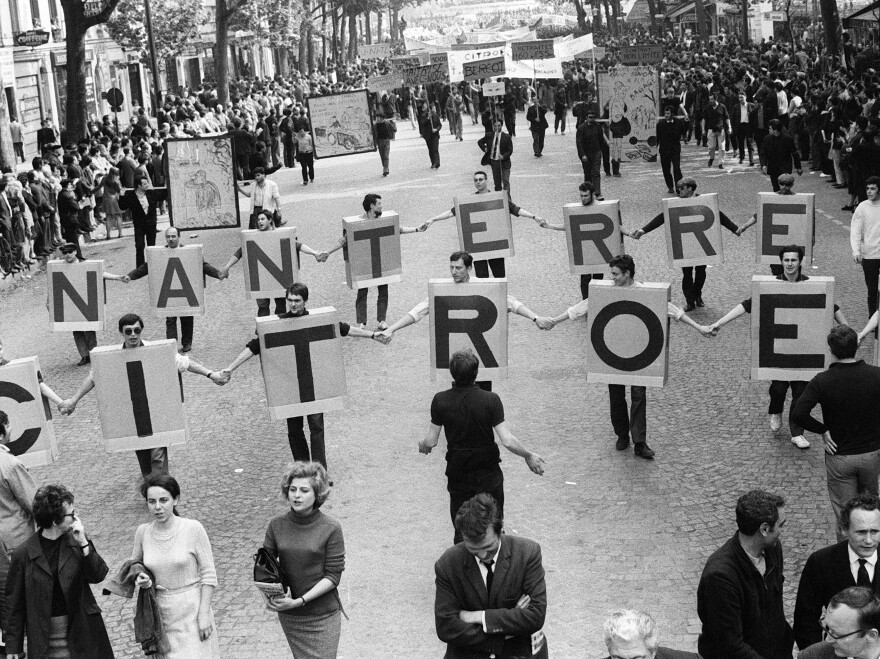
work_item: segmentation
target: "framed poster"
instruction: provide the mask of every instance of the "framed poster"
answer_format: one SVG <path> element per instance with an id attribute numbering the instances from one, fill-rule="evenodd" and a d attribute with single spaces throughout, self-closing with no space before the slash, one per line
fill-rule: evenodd
<path id="1" fill-rule="evenodd" d="M 240 226 L 238 196 L 235 184 L 232 138 L 229 134 L 217 136 L 166 140 L 167 158 L 167 180 L 170 223 L 180 230 L 200 230 L 235 227 Z"/>
<path id="2" fill-rule="evenodd" d="M 611 159 L 622 161 L 656 161 L 658 153 L 656 138 L 656 128 L 660 91 L 659 70 L 653 66 L 619 66 L 598 73 L 598 93 L 603 115 L 606 109 L 612 132 L 610 143 Z M 614 137 L 615 132 L 622 137 Z"/>
<path id="3" fill-rule="evenodd" d="M 372 119 L 369 104 L 369 91 L 365 89 L 354 91 L 307 98 L 307 107 L 310 120 L 315 159 L 349 155 L 375 151 L 376 147 L 372 126 Z"/>

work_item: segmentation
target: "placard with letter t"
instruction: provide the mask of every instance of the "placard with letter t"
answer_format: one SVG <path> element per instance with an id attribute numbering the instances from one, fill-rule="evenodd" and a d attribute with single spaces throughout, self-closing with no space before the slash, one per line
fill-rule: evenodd
<path id="1" fill-rule="evenodd" d="M 82 262 L 68 263 L 63 260 L 52 260 L 47 262 L 48 302 L 52 332 L 89 331 L 103 331 L 105 327 L 105 292 L 103 278 L 104 260 L 87 260 Z"/>
<path id="2" fill-rule="evenodd" d="M 572 274 L 600 274 L 608 272 L 608 263 L 613 257 L 623 253 L 623 242 L 620 230 L 620 209 L 618 200 L 596 201 L 586 206 L 578 203 L 566 204 L 563 208 L 565 230 L 568 249 L 570 269 Z"/>
<path id="3" fill-rule="evenodd" d="M 686 267 L 702 265 L 715 265 L 723 262 L 720 216 L 717 193 L 713 193 L 685 198 L 663 198 L 664 219 L 669 267 Z"/>
<path id="4" fill-rule="evenodd" d="M 501 191 L 457 197 L 454 198 L 460 248 L 478 259 L 484 259 L 514 256 L 513 239 L 507 192 Z"/>
<path id="5" fill-rule="evenodd" d="M 194 244 L 175 248 L 161 247 L 146 247 L 150 301 L 156 315 L 160 317 L 195 316 L 205 314 L 203 259 L 202 244 Z"/>
<path id="6" fill-rule="evenodd" d="M 758 199 L 756 254 L 756 264 L 780 264 L 779 253 L 781 248 L 792 244 L 802 247 L 805 255 L 802 264 L 803 269 L 812 265 L 812 257 L 815 227 L 815 197 L 813 193 L 804 193 L 785 195 L 767 192 L 758 192 Z"/>
<path id="7" fill-rule="evenodd" d="M 383 212 L 379 218 L 343 217 L 343 227 L 346 238 L 346 277 L 349 288 L 353 290 L 401 281 L 402 270 L 399 215 L 393 211 Z"/>

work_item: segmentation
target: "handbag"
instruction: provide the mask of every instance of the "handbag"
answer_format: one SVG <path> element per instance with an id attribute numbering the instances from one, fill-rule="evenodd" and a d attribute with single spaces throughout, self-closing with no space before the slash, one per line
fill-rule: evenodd
<path id="1" fill-rule="evenodd" d="M 274 556 L 264 547 L 260 547 L 254 556 L 253 581 L 263 583 L 272 583 L 281 584 L 282 588 L 287 591 L 289 586 L 281 568 L 278 559 Z"/>

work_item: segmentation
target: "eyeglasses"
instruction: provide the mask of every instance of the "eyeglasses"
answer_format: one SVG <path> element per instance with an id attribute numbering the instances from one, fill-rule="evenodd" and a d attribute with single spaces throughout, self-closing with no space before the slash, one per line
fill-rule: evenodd
<path id="1" fill-rule="evenodd" d="M 830 638 L 830 639 L 835 640 L 839 640 L 858 634 L 862 634 L 866 630 L 857 630 L 848 634 L 838 635 L 835 634 L 824 625 L 822 625 L 823 640 Z"/>
<path id="2" fill-rule="evenodd" d="M 77 519 L 76 518 L 76 512 L 77 511 L 73 510 L 71 512 L 63 515 L 61 519 L 65 519 L 69 517 L 73 520 Z"/>
<path id="3" fill-rule="evenodd" d="M 123 330 L 124 335 L 128 336 L 137 335 L 141 335 L 143 328 L 139 327 L 124 327 Z"/>

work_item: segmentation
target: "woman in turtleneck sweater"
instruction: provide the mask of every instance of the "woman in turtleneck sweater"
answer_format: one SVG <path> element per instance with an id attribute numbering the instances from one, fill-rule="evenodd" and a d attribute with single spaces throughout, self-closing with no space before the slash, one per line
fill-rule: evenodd
<path id="1" fill-rule="evenodd" d="M 269 552 L 278 557 L 283 572 L 290 587 L 286 595 L 274 598 L 268 608 L 278 612 L 280 622 L 294 657 L 313 657 L 317 659 L 336 659 L 340 635 L 342 608 L 337 589 L 344 567 L 344 544 L 341 526 L 338 521 L 322 513 L 319 509 L 329 495 L 330 487 L 325 468 L 318 462 L 295 462 L 282 480 L 282 495 L 291 507 L 288 512 L 273 519 L 267 529 L 264 545 Z"/>

